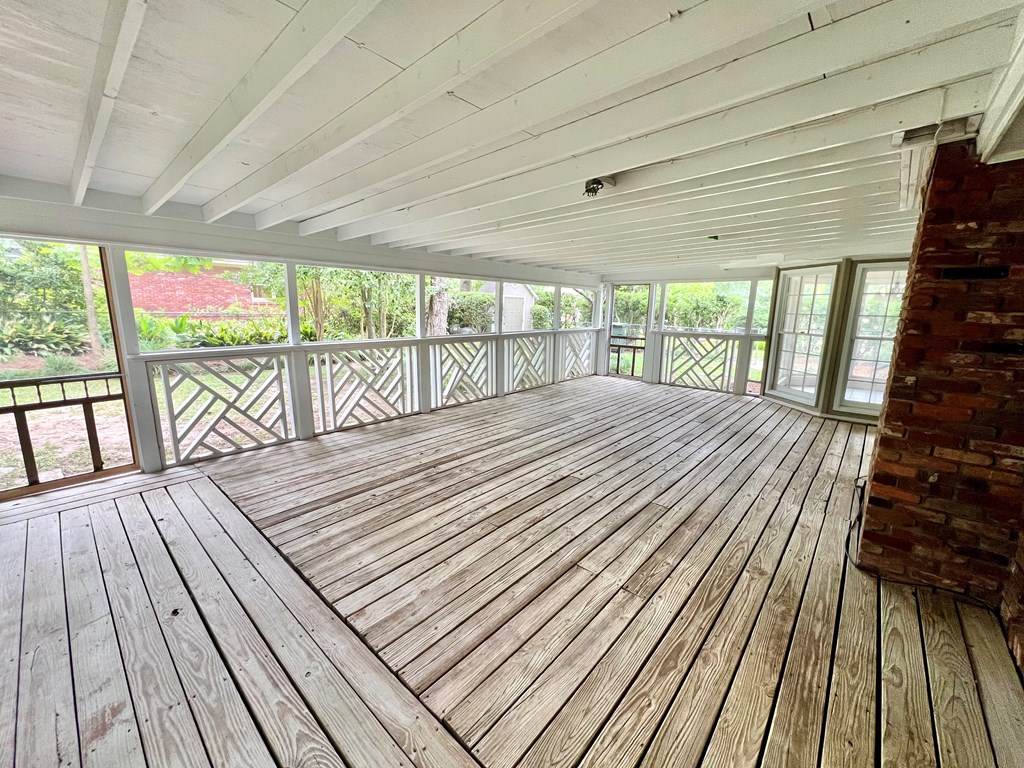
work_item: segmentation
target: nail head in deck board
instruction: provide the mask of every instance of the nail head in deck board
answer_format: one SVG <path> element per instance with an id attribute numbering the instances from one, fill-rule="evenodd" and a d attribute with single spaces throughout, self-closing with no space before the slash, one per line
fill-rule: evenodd
<path id="1" fill-rule="evenodd" d="M 912 587 L 882 581 L 881 588 L 882 645 L 881 650 L 882 678 L 881 701 L 881 755 L 883 768 L 935 768 L 936 762 L 931 710 L 915 593 Z"/>
<path id="2" fill-rule="evenodd" d="M 319 760 L 326 766 L 343 767 L 343 761 L 299 694 L 268 643 L 256 627 L 191 532 L 171 505 L 164 505 L 154 519 L 168 549 L 225 657 L 279 761 L 290 764 Z M 150 493 L 166 495 L 165 490 Z"/>
<path id="3" fill-rule="evenodd" d="M 365 645 L 302 580 L 298 574 L 272 547 L 253 525 L 208 479 L 189 484 L 225 530 L 286 603 L 295 609 L 299 619 L 361 696 L 373 709 L 380 720 L 418 766 L 426 768 L 473 768 L 477 764 L 440 725 L 429 712 Z"/>
<path id="4" fill-rule="evenodd" d="M 197 723 L 214 766 L 230 765 L 233 760 L 241 760 L 249 768 L 271 768 L 276 765 L 209 633 L 160 536 L 141 495 L 137 494 L 116 499 L 116 503 L 123 525 L 130 540 L 160 624 L 186 693 L 195 713 Z"/>
<path id="5" fill-rule="evenodd" d="M 139 731 L 110 611 L 93 534 L 89 513 L 85 507 L 61 514 L 68 624 L 82 763 L 87 768 L 144 768 L 146 764 Z"/>
<path id="6" fill-rule="evenodd" d="M 973 680 L 973 672 L 955 603 L 949 595 L 940 595 L 922 587 L 918 592 L 926 660 L 928 666 L 932 708 L 942 768 L 995 768 L 994 757 L 983 715 L 977 687 Z"/>
<path id="7" fill-rule="evenodd" d="M 25 559 L 26 564 L 23 605 L 15 766 L 72 766 L 78 764 L 80 757 L 72 683 L 72 675 L 65 603 L 59 517 L 54 514 L 29 520 Z"/>
<path id="8" fill-rule="evenodd" d="M 89 507 L 90 515 L 117 636 L 147 759 L 152 764 L 198 767 L 211 765 L 183 690 L 129 542 L 113 502 L 106 501 Z"/>
<path id="9" fill-rule="evenodd" d="M 514 450 L 487 448 L 474 458 L 411 473 L 438 430 L 472 448 L 491 440 L 488 422 L 502 419 L 507 403 L 491 402 L 389 425 L 388 430 L 362 429 L 313 441 L 279 467 L 276 448 L 202 465 L 186 474 L 125 477 L 90 486 L 93 501 L 117 498 L 131 556 L 198 721 L 203 672 L 192 691 L 174 630 L 187 619 L 184 610 L 168 621 L 183 591 L 209 647 L 214 641 L 203 622 L 216 623 L 200 613 L 138 493 L 169 485 L 171 501 L 198 498 L 222 534 L 196 526 L 194 551 L 213 553 L 211 570 L 219 575 L 223 550 L 276 592 L 274 615 L 298 622 L 414 764 L 423 768 L 473 768 L 475 760 L 315 592 L 213 483 L 202 478 L 201 467 L 228 465 L 250 499 L 288 489 L 289 472 L 309 466 L 301 492 L 316 501 L 318 475 L 343 482 L 352 456 L 358 456 L 360 490 L 311 526 L 324 548 L 357 534 L 367 553 L 350 555 L 387 564 L 353 594 L 374 601 L 454 556 L 464 568 L 487 557 L 493 546 L 474 542 L 546 504 L 545 488 L 587 486 L 577 511 L 515 555 L 538 566 L 521 572 L 518 581 L 489 580 L 499 568 L 473 567 L 480 589 L 447 620 L 418 622 L 409 648 L 423 649 L 411 662 L 419 674 L 471 675 L 449 691 L 448 724 L 466 741 L 477 740 L 497 723 L 545 721 L 553 706 L 555 722 L 579 702 L 572 692 L 584 671 L 567 668 L 556 659 L 569 648 L 585 669 L 602 648 L 585 640 L 602 627 L 594 618 L 638 571 L 652 578 L 649 597 L 615 598 L 640 601 L 638 616 L 660 625 L 656 641 L 682 612 L 702 604 L 691 580 L 725 563 L 719 572 L 730 596 L 717 614 L 677 641 L 698 650 L 685 678 L 668 681 L 668 716 L 655 739 L 684 744 L 683 756 L 700 755 L 706 730 L 711 729 L 702 765 L 728 768 L 756 767 L 790 639 L 808 572 L 817 562 L 815 543 L 824 519 L 845 533 L 855 479 L 873 442 L 873 432 L 742 397 L 625 382 L 592 379 L 571 387 L 517 395 L 515 412 L 536 411 L 520 421 Z M 850 601 L 875 603 L 874 580 L 846 564 L 820 768 L 829 768 L 829 743 L 851 760 L 865 753 L 844 744 L 845 733 L 872 744 L 871 724 L 842 713 L 872 709 L 872 682 L 882 660 L 861 662 L 857 681 L 847 680 L 844 664 L 866 659 L 872 641 L 849 648 L 843 638 L 876 621 L 870 611 L 859 617 Z M 962 604 L 959 610 L 989 734 L 1002 767 L 1014 765 L 1024 733 L 1024 696 L 994 615 Z M 740 525 L 744 541 L 778 542 L 786 520 L 797 521 L 762 604 L 751 580 L 771 571 L 758 543 L 743 567 L 720 549 Z M 579 762 L 572 729 L 550 734 L 540 734 L 553 743 L 555 765 Z M 641 672 L 647 656 L 623 654 L 617 639 L 611 650 L 629 682 Z M 924 652 L 916 599 L 908 604 L 922 670 L 931 670 L 936 660 Z M 22 531 L 22 547 L 3 568 L 23 568 L 26 523 L 0 527 L 0 553 L 9 542 L 4 530 Z M 81 503 L 44 494 L 33 508 L 71 514 Z M 630 405 L 610 417 L 600 409 L 576 409 L 578 401 L 599 402 L 599 396 Z M 257 707 L 281 700 L 281 689 L 246 689 Z M 933 683 L 930 702 L 942 747 L 941 687 Z M 665 753 L 657 742 L 644 743 L 646 761 L 657 764 Z M 620 768 L 614 753 L 594 754 L 595 766 Z M 179 586 L 166 598 L 153 565 Z M 406 529 L 398 521 L 406 497 L 415 523 Z M 669 728 L 685 711 L 694 717 L 684 732 Z M 199 730 L 212 757 L 217 746 L 199 721 Z M 537 694 L 549 679 L 555 702 Z M 772 517 L 756 511 L 780 498 Z M 339 521 L 337 537 L 318 525 Z M 242 702 L 233 676 L 225 682 Z M 501 495 L 522 488 L 509 504 Z M 0 520 L 13 508 L 0 503 Z M 530 560 L 534 548 L 547 559 Z M 112 616 L 119 639 L 121 617 Z M 148 521 L 149 534 L 133 525 Z"/>
<path id="10" fill-rule="evenodd" d="M 0 526 L 0 765 L 7 767 L 14 764 L 15 735 L 17 722 L 19 669 L 22 627 L 23 590 L 25 582 L 27 523 L 20 522 Z"/>
<path id="11" fill-rule="evenodd" d="M 990 612 L 965 603 L 958 603 L 957 607 L 960 615 L 989 733 L 1000 768 L 1023 768 L 1024 760 L 1024 691 L 1019 684 L 1019 675 L 1006 645 L 998 619 Z"/>

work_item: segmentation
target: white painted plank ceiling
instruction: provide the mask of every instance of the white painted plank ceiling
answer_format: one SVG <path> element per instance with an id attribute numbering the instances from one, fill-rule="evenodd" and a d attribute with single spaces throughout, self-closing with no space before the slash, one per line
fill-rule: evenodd
<path id="1" fill-rule="evenodd" d="M 980 131 L 986 147 L 1017 140 L 1024 65 L 1018 18 L 1022 3 L 1009 0 L 763 0 L 212 0 L 5 0 L 0 9 L 0 202 L 38 193 L 48 205 L 81 203 L 82 211 L 201 222 L 216 236 L 238 227 L 348 244 L 366 254 L 386 248 L 413 268 L 421 261 L 559 269 L 620 281 L 856 256 L 908 254 L 919 215 L 910 187 L 923 181 L 905 170 L 921 165 L 897 144 L 902 132 L 940 123 L 950 138 Z M 584 181 L 602 175 L 615 180 L 594 198 L 583 196 Z"/>

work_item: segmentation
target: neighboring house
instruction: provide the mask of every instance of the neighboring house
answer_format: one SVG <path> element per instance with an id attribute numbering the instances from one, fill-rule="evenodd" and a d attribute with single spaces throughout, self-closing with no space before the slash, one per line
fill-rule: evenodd
<path id="1" fill-rule="evenodd" d="M 255 314 L 264 314 L 269 310 L 276 311 L 276 307 L 271 301 L 254 295 L 252 289 L 236 280 L 236 275 L 240 271 L 238 267 L 216 264 L 211 268 L 194 272 L 186 271 L 150 271 L 138 274 L 130 274 L 129 279 L 134 308 L 154 315 L 179 316 L 183 315 L 212 320 Z"/>
<path id="2" fill-rule="evenodd" d="M 505 283 L 503 289 L 502 326 L 504 331 L 524 331 L 533 330 L 532 319 L 532 309 L 537 299 L 537 294 L 527 285 L 511 283 Z M 481 286 L 480 291 L 493 294 L 496 290 L 494 282 L 486 282 Z"/>

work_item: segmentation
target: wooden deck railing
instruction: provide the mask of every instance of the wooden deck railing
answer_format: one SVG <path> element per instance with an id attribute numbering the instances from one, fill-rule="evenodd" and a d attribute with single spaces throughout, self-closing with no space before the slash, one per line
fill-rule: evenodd
<path id="1" fill-rule="evenodd" d="M 57 377 L 48 377 L 0 382 L 0 415 L 13 414 L 25 469 L 27 485 L 32 486 L 41 484 L 28 416 L 32 412 L 60 408 L 78 408 L 82 411 L 93 472 L 101 472 L 104 468 L 104 458 L 97 430 L 94 406 L 99 403 L 125 400 L 120 373 L 103 373 Z"/>

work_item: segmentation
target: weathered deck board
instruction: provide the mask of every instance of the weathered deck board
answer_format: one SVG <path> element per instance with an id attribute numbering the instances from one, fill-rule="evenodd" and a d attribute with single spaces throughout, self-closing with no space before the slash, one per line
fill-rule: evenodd
<path id="1" fill-rule="evenodd" d="M 1024 693 L 993 614 L 927 590 L 877 581 L 845 558 L 849 531 L 856 518 L 855 483 L 867 463 L 875 433 L 867 428 L 808 416 L 767 401 L 614 379 L 592 378 L 215 460 L 158 476 L 126 476 L 90 485 L 79 500 L 65 490 L 0 506 L 0 765 L 248 765 L 416 766 L 420 768 L 606 768 L 930 765 L 1021 766 Z"/>

